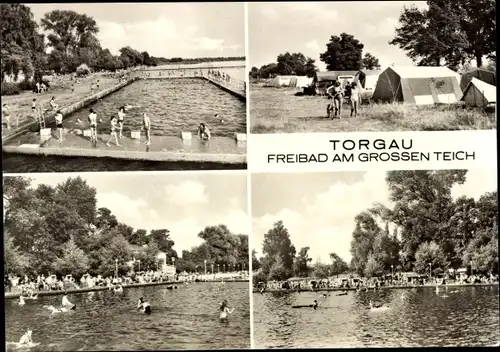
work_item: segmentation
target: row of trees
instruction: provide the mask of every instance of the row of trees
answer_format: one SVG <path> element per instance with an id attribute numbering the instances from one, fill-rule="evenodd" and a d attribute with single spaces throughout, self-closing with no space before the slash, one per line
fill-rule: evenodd
<path id="1" fill-rule="evenodd" d="M 239 61 L 245 61 L 245 56 L 240 56 L 236 57 L 212 57 L 190 58 L 186 58 L 176 57 L 172 58 L 156 57 L 152 58 L 160 65 L 167 64 L 181 64 L 179 63 L 188 64 L 194 64 L 210 62 Z"/>
<path id="2" fill-rule="evenodd" d="M 452 187 L 465 183 L 467 170 L 454 170 L 434 171 L 420 170 L 418 171 L 392 171 L 387 173 L 386 180 L 390 193 L 390 200 L 395 205 L 391 208 L 378 204 L 356 216 L 356 224 L 351 245 L 352 260 L 350 268 L 361 276 L 372 277 L 395 271 L 415 271 L 422 274 L 431 270 L 436 274 L 450 268 L 470 267 L 474 272 L 489 273 L 498 271 L 498 230 L 497 226 L 498 204 L 497 192 L 486 193 L 477 200 L 464 196 L 454 199 L 451 195 Z"/>
<path id="3" fill-rule="evenodd" d="M 6 76 L 11 76 L 16 80 L 20 72 L 26 77 L 34 77 L 39 80 L 45 71 L 54 71 L 60 73 L 75 72 L 79 65 L 84 64 L 95 70 L 114 70 L 141 65 L 156 66 L 156 61 L 146 52 L 140 52 L 127 46 L 121 49 L 118 56 L 112 54 L 109 49 L 102 48 L 100 43 L 96 36 L 99 30 L 96 22 L 92 17 L 67 10 L 55 10 L 45 14 L 38 26 L 30 9 L 24 5 L 13 3 L 1 4 L 2 20 L 0 25 L 2 45 L 1 58 L 2 82 Z M 41 28 L 47 35 L 39 33 Z"/>
<path id="4" fill-rule="evenodd" d="M 271 280 L 284 280 L 294 276 L 303 277 L 307 277 L 311 274 L 318 278 L 325 278 L 332 275 L 336 275 L 344 273 L 348 271 L 348 266 L 346 262 L 335 253 L 330 253 L 330 263 L 326 264 L 317 262 L 312 266 L 309 265 L 312 260 L 308 254 L 310 247 L 301 248 L 297 254 L 295 247 L 291 242 L 289 233 L 282 221 L 278 221 L 274 225 L 264 236 L 263 251 L 263 258 L 257 259 L 255 249 L 252 253 L 252 269 L 257 271 L 254 277 L 255 282 Z"/>
<path id="5" fill-rule="evenodd" d="M 53 273 L 59 275 L 73 274 L 78 277 L 87 272 L 93 275 L 113 275 L 115 268 L 115 260 L 118 259 L 118 274 L 125 274 L 131 270 L 126 263 L 134 258 L 140 260 L 141 270 L 157 269 L 156 256 L 160 251 L 166 253 L 167 258 L 178 258 L 168 229 L 155 229 L 148 232 L 143 229 L 135 229 L 119 221 L 108 208 L 97 208 L 96 190 L 79 177 L 70 178 L 54 187 L 42 184 L 32 189 L 30 179 L 22 177 L 4 177 L 4 267 L 6 273 L 35 275 Z M 228 265 L 243 261 L 248 262 L 248 237 L 243 235 L 234 235 L 223 225 L 207 227 L 197 235 L 205 242 L 190 251 L 183 251 L 183 256 L 176 261 L 178 271 L 194 271 L 195 266 L 206 259 L 212 262 Z"/>

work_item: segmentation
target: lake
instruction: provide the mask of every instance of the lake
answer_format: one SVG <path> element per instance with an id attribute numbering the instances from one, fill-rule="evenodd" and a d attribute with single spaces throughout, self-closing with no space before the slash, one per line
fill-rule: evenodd
<path id="1" fill-rule="evenodd" d="M 321 347 L 344 348 L 367 347 L 403 347 L 488 346 L 496 344 L 500 341 L 499 323 L 499 290 L 497 286 L 455 287 L 440 290 L 439 296 L 433 288 L 390 289 L 357 293 L 351 291 L 345 296 L 337 296 L 333 291 L 315 311 L 311 308 L 292 309 L 292 305 L 310 304 L 322 294 L 310 292 L 289 294 L 257 293 L 253 294 L 254 336 L 256 348 L 287 348 Z M 369 300 L 391 305 L 389 310 L 376 312 L 368 310 Z"/>
<path id="2" fill-rule="evenodd" d="M 77 306 L 77 310 L 70 313 L 51 316 L 44 305 L 60 306 L 62 296 L 51 296 L 39 297 L 37 301 L 27 300 L 25 306 L 16 306 L 17 300 L 5 300 L 5 312 L 6 342 L 17 342 L 28 327 L 33 327 L 33 341 L 42 343 L 30 351 L 66 351 L 187 349 L 250 348 L 250 320 L 248 282 L 235 283 L 194 283 L 186 286 L 181 284 L 177 290 L 169 290 L 164 286 L 154 286 L 124 289 L 122 295 L 111 291 L 103 291 L 68 295 L 69 300 Z M 226 323 L 219 321 L 219 302 L 227 298 L 230 307 L 236 307 Z M 136 310 L 138 298 L 142 296 L 152 305 L 152 315 L 144 315 Z"/>
<path id="3" fill-rule="evenodd" d="M 129 130 L 139 131 L 142 125 L 142 115 L 145 111 L 152 121 L 151 135 L 168 136 L 180 136 L 182 131 L 196 134 L 198 126 L 201 122 L 206 123 L 213 136 L 233 137 L 235 132 L 246 133 L 246 104 L 237 98 L 205 80 L 197 78 L 183 78 L 181 79 L 147 80 L 137 81 L 82 109 L 65 118 L 63 123 L 64 127 L 69 129 L 86 127 L 90 108 L 94 109 L 103 122 L 98 124 L 98 133 L 109 133 L 109 121 L 112 116 L 117 116 L 119 107 L 128 104 L 141 106 L 127 112 L 124 121 L 124 134 L 130 136 Z M 214 117 L 215 113 L 219 114 L 219 118 Z M 221 117 L 224 123 L 219 122 Z M 83 125 L 77 121 L 82 121 Z"/>

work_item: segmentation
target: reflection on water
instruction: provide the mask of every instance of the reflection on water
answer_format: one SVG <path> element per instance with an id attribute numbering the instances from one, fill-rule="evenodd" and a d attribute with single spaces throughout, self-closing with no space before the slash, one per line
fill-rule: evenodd
<path id="1" fill-rule="evenodd" d="M 250 348 L 250 321 L 248 283 L 196 283 L 186 286 L 181 284 L 177 290 L 169 290 L 164 286 L 158 286 L 127 289 L 121 294 L 105 291 L 68 295 L 69 300 L 77 306 L 77 310 L 71 313 L 51 316 L 44 305 L 60 306 L 61 296 L 46 296 L 34 301 L 26 301 L 26 305 L 21 307 L 16 305 L 14 300 L 5 300 L 6 326 L 6 341 L 18 341 L 28 327 L 33 327 L 33 341 L 42 343 L 30 351 L 123 350 L 217 348 Z M 219 319 L 218 303 L 226 298 L 231 306 L 235 308 L 227 323 L 222 323 Z M 137 300 L 142 296 L 151 303 L 153 312 L 150 316 L 136 312 Z"/>
<path id="2" fill-rule="evenodd" d="M 70 129 L 87 127 L 89 109 L 94 108 L 103 122 L 98 125 L 98 133 L 109 133 L 109 121 L 112 116 L 117 116 L 118 107 L 128 104 L 141 107 L 128 111 L 125 118 L 124 131 L 128 135 L 130 130 L 139 131 L 142 125 L 142 113 L 147 112 L 152 122 L 151 135 L 172 136 L 180 136 L 181 131 L 196 133 L 199 123 L 203 122 L 207 124 L 213 136 L 220 136 L 233 137 L 235 132 L 246 133 L 246 107 L 245 103 L 211 83 L 202 79 L 187 79 L 143 80 L 133 83 L 89 106 L 76 112 L 64 120 L 64 127 Z M 219 119 L 215 118 L 215 114 L 219 114 Z"/>
<path id="3" fill-rule="evenodd" d="M 287 294 L 255 293 L 253 302 L 255 348 L 274 347 L 377 347 L 460 346 L 488 346 L 500 342 L 499 321 L 499 295 L 498 286 L 482 286 L 442 289 L 438 296 L 434 289 L 422 288 L 399 290 L 386 290 L 363 292 L 358 294 L 351 290 L 347 296 L 337 296 L 334 291 L 326 298 L 316 311 L 311 308 L 292 309 L 292 305 L 311 304 L 314 299 L 319 299 L 321 294 L 312 292 Z M 390 305 L 390 309 L 385 311 L 373 311 L 369 309 L 369 300 Z"/>

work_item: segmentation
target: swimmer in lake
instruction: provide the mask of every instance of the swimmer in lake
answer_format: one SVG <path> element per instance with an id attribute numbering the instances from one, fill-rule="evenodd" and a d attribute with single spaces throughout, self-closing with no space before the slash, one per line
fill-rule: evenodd
<path id="1" fill-rule="evenodd" d="M 315 310 L 318 308 L 318 302 L 319 301 L 315 300 L 314 299 L 312 307 L 314 311 Z"/>
<path id="2" fill-rule="evenodd" d="M 198 130 L 198 137 L 203 140 L 210 140 L 211 136 L 209 129 L 208 129 L 204 123 L 200 123 Z"/>
<path id="3" fill-rule="evenodd" d="M 220 115 L 216 113 L 214 117 L 216 118 L 214 119 L 217 119 L 220 123 L 224 123 L 224 120 L 218 116 Z"/>
<path id="4" fill-rule="evenodd" d="M 19 346 L 24 346 L 33 344 L 32 337 L 32 331 L 33 330 L 29 329 L 25 332 L 27 333 L 24 333 L 19 342 Z"/>
<path id="5" fill-rule="evenodd" d="M 143 313 L 147 314 L 151 314 L 151 308 L 149 303 L 144 301 L 145 300 L 141 297 L 140 297 L 138 302 L 138 306 L 137 308 Z"/>
<path id="6" fill-rule="evenodd" d="M 64 308 L 68 308 L 69 310 L 73 310 L 77 307 L 69 301 L 67 297 L 67 293 L 65 292 L 62 298 L 62 305 Z"/>
<path id="7" fill-rule="evenodd" d="M 224 301 L 220 303 L 220 319 L 223 320 L 227 320 L 228 318 L 228 314 L 232 314 L 233 310 L 234 312 L 234 307 L 233 309 L 229 309 L 227 300 L 224 300 Z"/>

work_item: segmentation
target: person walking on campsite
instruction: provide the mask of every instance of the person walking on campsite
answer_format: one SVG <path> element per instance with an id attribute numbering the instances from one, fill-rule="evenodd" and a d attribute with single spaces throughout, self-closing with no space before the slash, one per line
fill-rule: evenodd
<path id="1" fill-rule="evenodd" d="M 333 108 L 334 110 L 334 114 L 332 118 L 338 117 L 341 118 L 342 110 L 342 91 L 341 84 L 337 79 L 333 85 L 328 88 L 327 89 L 326 93 L 330 96 L 331 100 L 331 104 L 327 110 L 328 114 Z"/>
<path id="2" fill-rule="evenodd" d="M 358 113 L 358 108 L 360 101 L 360 91 L 356 83 L 352 82 L 350 86 L 352 88 L 350 89 L 351 93 L 350 96 L 351 112 L 350 116 L 353 117 L 353 113 L 356 118 Z"/>

